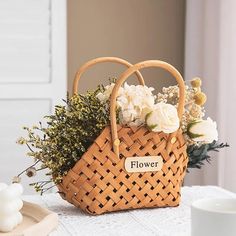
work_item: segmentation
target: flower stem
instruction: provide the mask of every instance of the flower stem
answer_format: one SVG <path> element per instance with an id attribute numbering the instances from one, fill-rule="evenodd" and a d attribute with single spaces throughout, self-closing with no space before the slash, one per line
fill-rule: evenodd
<path id="1" fill-rule="evenodd" d="M 39 163 L 40 160 L 37 160 L 34 164 L 28 167 L 17 175 L 17 177 L 19 177 L 24 173 L 28 170 L 26 169 L 28 169 L 35 166 L 35 165 Z"/>

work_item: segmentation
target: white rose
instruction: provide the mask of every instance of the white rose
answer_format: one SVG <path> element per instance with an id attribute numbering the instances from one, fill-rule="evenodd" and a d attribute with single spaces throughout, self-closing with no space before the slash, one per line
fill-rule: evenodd
<path id="1" fill-rule="evenodd" d="M 217 125 L 212 119 L 208 117 L 207 120 L 201 120 L 193 122 L 188 125 L 187 133 L 190 138 L 194 141 L 199 142 L 210 143 L 218 140 L 218 136 Z"/>
<path id="2" fill-rule="evenodd" d="M 154 110 L 147 115 L 146 118 L 146 123 L 149 129 L 155 132 L 161 132 L 161 131 L 165 133 L 172 133 L 176 131 L 179 127 L 179 120 L 177 111 L 176 107 L 170 104 L 162 103 L 158 103 L 154 106 Z"/>

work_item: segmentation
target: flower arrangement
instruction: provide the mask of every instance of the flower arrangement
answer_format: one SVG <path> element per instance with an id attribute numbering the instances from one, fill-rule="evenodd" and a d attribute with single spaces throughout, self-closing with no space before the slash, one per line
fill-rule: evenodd
<path id="1" fill-rule="evenodd" d="M 27 132 L 27 138 L 21 137 L 16 143 L 26 145 L 29 149 L 28 156 L 32 157 L 35 161 L 33 165 L 29 167 L 14 178 L 14 182 L 19 182 L 21 174 L 25 173 L 30 177 L 34 176 L 36 172 L 44 169 L 48 169 L 49 180 L 32 183 L 36 190 L 42 193 L 53 187 L 52 182 L 56 185 L 61 182 L 62 179 L 81 157 L 98 136 L 105 126 L 109 125 L 109 100 L 115 81 L 111 80 L 108 86 L 99 85 L 96 90 L 88 92 L 83 95 L 79 94 L 65 100 L 65 105 L 56 106 L 54 114 L 45 117 L 48 126 L 44 127 L 41 122 L 32 128 L 24 127 Z M 218 142 L 217 124 L 210 118 L 204 119 L 205 113 L 204 107 L 207 97 L 201 90 L 201 78 L 194 78 L 189 85 L 185 85 L 186 92 L 185 111 L 181 120 L 179 120 L 177 110 L 179 91 L 178 86 L 172 86 L 165 88 L 158 94 L 154 95 L 154 89 L 150 87 L 139 85 L 130 85 L 126 83 L 119 90 L 117 101 L 117 122 L 122 125 L 127 126 L 147 126 L 150 131 L 157 132 L 172 133 L 178 129 L 180 124 L 187 143 L 187 151 L 189 158 L 188 168 L 200 168 L 206 161 L 210 162 L 210 151 L 216 151 L 229 145 Z"/>

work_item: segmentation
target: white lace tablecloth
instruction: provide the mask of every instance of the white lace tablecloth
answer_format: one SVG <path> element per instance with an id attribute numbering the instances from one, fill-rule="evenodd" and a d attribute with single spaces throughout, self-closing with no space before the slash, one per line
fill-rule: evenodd
<path id="1" fill-rule="evenodd" d="M 203 198 L 228 197 L 236 197 L 236 194 L 230 192 L 218 187 L 212 186 L 195 186 L 191 187 L 182 187 L 182 201 L 179 207 L 172 208 L 146 209 L 119 212 L 106 214 L 99 216 L 89 216 L 60 198 L 59 194 L 46 194 L 42 197 L 37 195 L 24 196 L 25 200 L 41 205 L 55 212 L 59 215 L 59 227 L 50 236 L 65 236 L 69 235 L 90 236 L 133 236 L 131 235 L 140 236 L 152 235 L 159 236 L 175 236 L 190 235 L 190 206 L 193 201 Z"/>

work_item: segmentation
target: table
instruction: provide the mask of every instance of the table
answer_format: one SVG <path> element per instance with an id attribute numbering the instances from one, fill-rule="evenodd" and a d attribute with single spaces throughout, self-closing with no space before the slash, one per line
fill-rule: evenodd
<path id="1" fill-rule="evenodd" d="M 46 194 L 42 196 L 32 195 L 24 196 L 24 200 L 26 200 L 38 204 L 58 213 L 59 217 L 59 225 L 56 231 L 50 234 L 50 236 L 65 236 L 69 235 L 92 236 L 147 236 L 175 236 L 190 235 L 190 206 L 193 201 L 203 198 L 211 198 L 220 197 L 235 198 L 236 194 L 215 186 L 195 186 L 191 187 L 182 187 L 182 201 L 179 207 L 171 208 L 142 209 L 105 214 L 100 216 L 89 216 L 60 198 L 59 194 Z"/>

